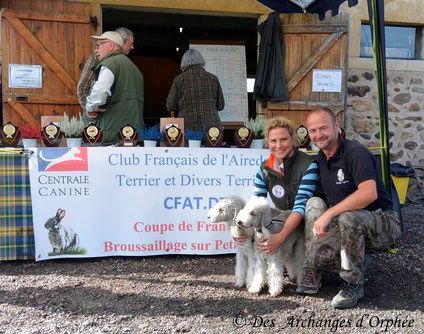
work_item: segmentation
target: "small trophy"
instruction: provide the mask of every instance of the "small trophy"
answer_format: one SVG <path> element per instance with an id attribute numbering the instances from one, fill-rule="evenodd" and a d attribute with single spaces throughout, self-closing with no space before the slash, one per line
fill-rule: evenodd
<path id="1" fill-rule="evenodd" d="M 101 128 L 93 124 L 89 124 L 88 126 L 84 128 L 83 135 L 83 141 L 86 145 L 91 146 L 98 146 L 101 144 L 103 135 Z"/>
<path id="2" fill-rule="evenodd" d="M 164 142 L 165 146 L 170 147 L 179 147 L 181 144 L 183 140 L 184 136 L 182 130 L 174 125 L 170 125 L 172 126 L 167 127 L 164 132 Z"/>
<path id="3" fill-rule="evenodd" d="M 212 127 L 206 131 L 205 136 L 205 143 L 207 147 L 222 147 L 223 137 L 223 131 L 216 127 Z"/>
<path id="4" fill-rule="evenodd" d="M 1 141 L 4 147 L 17 147 L 20 137 L 20 132 L 18 128 L 18 127 L 9 122 L 4 125 L 3 126 L 1 130 Z"/>
<path id="5" fill-rule="evenodd" d="M 58 126 L 51 122 L 42 128 L 42 136 L 43 142 L 46 147 L 57 147 L 61 144 L 62 138 L 63 135 Z"/>
<path id="6" fill-rule="evenodd" d="M 241 127 L 236 131 L 234 135 L 235 143 L 238 148 L 250 148 L 253 138 L 253 132 L 249 128 L 242 126 L 244 127 Z"/>
<path id="7" fill-rule="evenodd" d="M 299 148 L 303 149 L 307 149 L 308 148 L 310 143 L 310 139 L 306 127 L 302 124 L 296 129 L 296 133 L 299 143 Z"/>
<path id="8" fill-rule="evenodd" d="M 130 125 L 128 123 L 127 125 L 121 128 L 118 135 L 120 144 L 122 146 L 130 147 L 137 146 L 137 144 L 139 137 L 136 129 Z"/>

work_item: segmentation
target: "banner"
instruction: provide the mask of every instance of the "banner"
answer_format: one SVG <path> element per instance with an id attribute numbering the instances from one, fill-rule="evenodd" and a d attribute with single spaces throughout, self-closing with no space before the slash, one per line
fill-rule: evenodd
<path id="1" fill-rule="evenodd" d="M 248 200 L 253 193 L 255 175 L 262 161 L 266 159 L 269 151 L 252 149 L 184 148 L 163 148 L 76 147 L 70 148 L 37 148 L 29 160 L 36 260 L 71 257 L 132 256 L 145 256 L 167 254 L 222 254 L 235 252 L 235 245 L 224 223 L 214 224 L 207 220 L 207 212 L 219 199 L 232 195 L 238 195 Z"/>

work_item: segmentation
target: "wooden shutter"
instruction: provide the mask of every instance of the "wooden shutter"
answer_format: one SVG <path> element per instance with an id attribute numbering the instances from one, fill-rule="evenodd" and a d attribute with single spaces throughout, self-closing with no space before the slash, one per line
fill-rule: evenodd
<path id="1" fill-rule="evenodd" d="M 264 112 L 270 117 L 281 115 L 289 118 L 298 126 L 305 123 L 307 112 L 318 105 L 330 108 L 341 118 L 344 114 L 338 112 L 345 109 L 346 95 L 347 47 L 347 20 L 345 15 L 340 15 L 320 22 L 317 15 L 309 14 L 285 14 L 281 16 L 283 38 L 285 53 L 284 71 L 289 91 L 289 101 L 281 103 L 269 102 Z M 343 69 L 342 89 L 341 93 L 324 93 L 312 92 L 312 75 L 313 69 Z"/>
<path id="2" fill-rule="evenodd" d="M 1 17 L 2 75 L 3 119 L 4 123 L 9 121 L 18 126 L 26 123 L 39 124 L 42 115 L 62 115 L 65 111 L 69 114 L 75 114 L 81 111 L 76 95 L 76 86 L 83 66 L 87 57 L 92 50 L 89 36 L 95 32 L 96 26 L 91 24 L 90 13 L 90 4 L 70 2 L 59 0 L 15 0 L 11 1 L 0 1 L 2 10 Z M 9 88 L 9 64 L 42 65 L 42 88 Z"/>

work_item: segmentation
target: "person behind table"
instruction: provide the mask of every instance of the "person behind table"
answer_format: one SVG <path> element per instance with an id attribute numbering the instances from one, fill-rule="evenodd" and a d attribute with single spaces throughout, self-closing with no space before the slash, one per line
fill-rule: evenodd
<path id="1" fill-rule="evenodd" d="M 89 55 L 86 61 L 82 70 L 80 78 L 77 84 L 77 96 L 81 107 L 84 111 L 84 120 L 87 124 L 90 120 L 90 119 L 86 117 L 84 108 L 86 104 L 86 99 L 89 94 L 94 81 L 94 73 L 92 69 L 99 60 L 95 51 Z M 134 37 L 133 32 L 128 29 L 123 27 L 120 27 L 115 30 L 115 32 L 119 33 L 124 42 L 122 49 L 123 53 L 128 56 L 131 50 L 134 49 Z"/>
<path id="2" fill-rule="evenodd" d="M 336 252 L 340 254 L 340 276 L 343 280 L 344 284 L 340 291 L 332 300 L 331 305 L 336 308 L 343 309 L 354 307 L 364 294 L 365 247 L 376 249 L 386 249 L 400 237 L 400 225 L 397 213 L 393 211 L 392 204 L 379 175 L 374 158 L 367 148 L 357 142 L 341 138 L 339 134 L 340 128 L 331 110 L 324 108 L 319 108 L 309 113 L 306 124 L 311 141 L 320 149 L 317 159 L 320 178 L 320 186 L 323 193 L 326 197 L 326 202 L 317 197 L 310 198 L 306 207 L 322 207 L 321 214 L 318 219 L 305 227 L 305 234 L 307 254 L 304 266 L 306 270 L 303 281 L 298 285 L 297 292 L 304 294 L 316 294 L 321 285 L 320 269 L 333 260 L 327 257 L 334 257 Z M 328 237 L 335 234 L 339 235 L 330 242 Z"/>
<path id="3" fill-rule="evenodd" d="M 184 118 L 185 128 L 194 131 L 204 131 L 212 127 L 222 128 L 222 124 L 219 115 L 218 111 L 224 109 L 225 103 L 221 87 L 218 78 L 204 69 L 205 61 L 200 52 L 194 49 L 189 49 L 184 54 L 181 61 L 181 66 L 182 73 L 175 77 L 168 95 L 166 104 L 168 111 L 175 111 L 179 117 Z"/>
<path id="4" fill-rule="evenodd" d="M 96 52 L 100 60 L 93 69 L 96 80 L 87 99 L 85 110 L 89 118 L 95 119 L 94 123 L 103 130 L 103 144 L 112 144 L 118 142 L 118 135 L 121 128 L 128 124 L 137 129 L 143 127 L 143 103 L 144 99 L 143 80 L 143 76 L 137 67 L 122 51 L 123 40 L 117 32 L 109 31 L 99 36 L 91 36 L 97 41 L 96 48 Z M 106 112 L 97 112 L 99 107 L 104 107 Z"/>
<path id="5" fill-rule="evenodd" d="M 312 197 L 315 191 L 318 178 L 318 172 L 317 165 L 313 156 L 308 155 L 297 148 L 298 140 L 293 124 L 285 118 L 281 117 L 269 120 L 265 131 L 266 139 L 270 150 L 270 154 L 267 160 L 262 163 L 255 177 L 255 184 L 254 195 L 265 197 L 269 194 L 275 207 L 281 210 L 291 210 L 291 213 L 285 223 L 283 228 L 279 233 L 271 235 L 269 238 L 257 244 L 257 248 L 266 253 L 270 254 L 275 252 L 284 242 L 293 231 L 300 225 L 304 218 L 305 214 L 305 207 L 308 199 Z M 235 239 L 236 243 L 240 244 L 245 239 Z"/>

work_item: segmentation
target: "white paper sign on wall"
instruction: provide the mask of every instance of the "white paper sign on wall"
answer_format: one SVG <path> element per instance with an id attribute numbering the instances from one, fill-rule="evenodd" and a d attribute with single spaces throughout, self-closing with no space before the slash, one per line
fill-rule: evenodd
<path id="1" fill-rule="evenodd" d="M 40 65 L 10 64 L 9 64 L 9 88 L 42 88 L 42 66 Z"/>
<path id="2" fill-rule="evenodd" d="M 333 70 L 324 70 L 314 69 L 313 71 L 312 92 L 341 92 L 342 82 L 342 70 L 337 69 Z"/>

